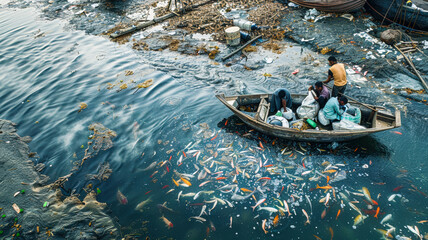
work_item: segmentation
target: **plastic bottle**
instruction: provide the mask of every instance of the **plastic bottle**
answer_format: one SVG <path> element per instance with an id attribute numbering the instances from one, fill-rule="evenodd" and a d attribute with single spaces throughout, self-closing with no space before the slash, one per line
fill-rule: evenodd
<path id="1" fill-rule="evenodd" d="M 282 117 L 282 115 L 281 111 L 276 111 L 278 112 L 274 115 Z"/>
<path id="2" fill-rule="evenodd" d="M 234 19 L 233 21 L 233 25 L 240 27 L 242 29 L 249 31 L 256 30 L 260 29 L 255 23 L 247 20 L 241 19 Z"/>
<path id="3" fill-rule="evenodd" d="M 317 124 L 312 120 L 308 118 L 306 121 L 311 127 L 316 128 L 317 126 Z"/>
<path id="4" fill-rule="evenodd" d="M 251 38 L 250 34 L 246 33 L 241 31 L 240 34 L 241 39 L 243 42 L 247 42 L 247 41 L 251 40 Z"/>

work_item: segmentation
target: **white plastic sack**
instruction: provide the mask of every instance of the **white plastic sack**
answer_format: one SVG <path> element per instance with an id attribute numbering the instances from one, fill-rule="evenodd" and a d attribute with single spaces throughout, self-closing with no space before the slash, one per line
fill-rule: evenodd
<path id="1" fill-rule="evenodd" d="M 321 122 L 321 125 L 326 126 L 330 124 L 330 120 L 326 118 L 324 113 L 322 108 L 321 110 L 320 108 L 318 115 L 318 120 L 320 124 Z"/>
<path id="2" fill-rule="evenodd" d="M 332 125 L 333 129 L 336 130 L 361 130 L 366 129 L 365 127 L 350 121 L 345 119 L 344 119 L 339 122 L 333 122 Z"/>
<path id="3" fill-rule="evenodd" d="M 289 123 L 285 118 L 280 116 L 272 115 L 267 118 L 266 122 L 273 125 L 277 125 L 276 124 L 272 124 L 276 121 L 281 122 L 283 128 L 284 127 L 288 128 L 289 127 Z"/>
<path id="4" fill-rule="evenodd" d="M 291 121 L 295 120 L 295 115 L 292 111 L 291 109 L 287 108 L 286 107 L 287 113 L 286 111 L 285 113 L 283 108 L 281 108 L 281 112 L 283 117 L 287 119 L 289 121 Z"/>
<path id="5" fill-rule="evenodd" d="M 319 109 L 319 105 L 317 101 L 316 101 L 313 96 L 316 94 L 312 91 L 308 91 L 308 96 L 303 100 L 301 105 L 297 110 L 296 112 L 298 117 L 301 118 L 308 118 L 314 120 L 318 113 Z"/>

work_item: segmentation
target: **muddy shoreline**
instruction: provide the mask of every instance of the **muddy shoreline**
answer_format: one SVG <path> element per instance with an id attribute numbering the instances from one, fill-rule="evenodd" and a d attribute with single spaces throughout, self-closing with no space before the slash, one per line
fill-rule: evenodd
<path id="1" fill-rule="evenodd" d="M 60 188 L 56 188 L 53 184 L 47 184 L 52 182 L 49 177 L 38 172 L 44 166 L 38 165 L 34 166 L 33 162 L 28 156 L 37 157 L 37 153 L 31 153 L 27 144 L 31 141 L 31 137 L 20 137 L 16 132 L 15 124 L 7 120 L 0 120 L 0 164 L 1 168 L 0 181 L 0 187 L 3 193 L 0 203 L 1 225 L 0 223 L 1 238 L 10 239 L 20 237 L 27 239 L 44 239 L 48 238 L 59 239 L 119 239 L 119 231 L 115 222 L 106 212 L 106 204 L 98 202 L 94 191 L 89 192 L 82 201 L 76 196 L 64 196 Z M 13 203 L 17 205 L 19 213 L 12 207 Z"/>

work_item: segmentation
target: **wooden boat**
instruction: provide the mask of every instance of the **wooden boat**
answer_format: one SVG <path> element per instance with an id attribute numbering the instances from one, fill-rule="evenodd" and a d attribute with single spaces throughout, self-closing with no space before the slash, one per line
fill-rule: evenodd
<path id="1" fill-rule="evenodd" d="M 329 12 L 338 12 L 342 13 L 351 12 L 357 11 L 363 7 L 366 1 L 367 0 L 289 0 L 292 2 L 303 7 L 310 8 L 314 8 L 320 11 Z"/>
<path id="2" fill-rule="evenodd" d="M 239 118 L 246 124 L 262 133 L 276 137 L 292 140 L 300 141 L 323 142 L 332 142 L 347 141 L 365 136 L 374 133 L 392 129 L 401 126 L 401 120 L 400 111 L 396 109 L 395 114 L 392 114 L 382 107 L 376 106 L 369 106 L 377 111 L 370 110 L 366 105 L 352 101 L 348 102 L 354 106 L 359 107 L 362 113 L 362 124 L 367 129 L 359 130 L 318 130 L 314 129 L 300 130 L 293 128 L 287 128 L 266 123 L 267 118 L 270 110 L 270 105 L 269 100 L 272 94 L 263 94 L 232 96 L 227 96 L 221 94 L 215 96 L 225 105 Z M 302 101 L 307 96 L 292 94 L 293 104 L 293 111 L 295 111 Z M 252 105 L 257 111 L 249 114 L 244 111 L 238 110 Z"/>
<path id="3" fill-rule="evenodd" d="M 381 21 L 386 24 L 396 23 L 402 26 L 411 30 L 417 30 L 428 31 L 428 2 L 423 0 L 412 0 L 412 2 L 417 8 L 410 6 L 406 5 L 407 0 L 367 0 L 365 8 L 369 12 L 377 19 Z"/>

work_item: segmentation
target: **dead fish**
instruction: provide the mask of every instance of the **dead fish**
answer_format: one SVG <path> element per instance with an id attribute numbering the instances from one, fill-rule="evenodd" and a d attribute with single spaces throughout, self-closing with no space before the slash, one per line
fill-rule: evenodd
<path id="1" fill-rule="evenodd" d="M 165 212 L 166 211 L 171 213 L 175 213 L 174 212 L 171 208 L 166 207 L 166 202 L 163 204 L 157 204 L 157 206 L 161 213 Z"/>
<path id="2" fill-rule="evenodd" d="M 307 222 L 306 220 L 305 225 L 307 224 L 311 224 L 310 223 L 309 217 L 307 213 L 303 208 L 302 211 L 303 213 L 307 219 Z"/>
<path id="3" fill-rule="evenodd" d="M 149 198 L 141 202 L 136 206 L 135 210 L 137 210 L 141 212 L 143 212 L 143 208 L 149 203 L 151 202 L 151 197 L 149 197 Z"/>
<path id="4" fill-rule="evenodd" d="M 198 220 L 204 222 L 206 222 L 206 219 L 198 216 L 191 216 L 193 217 L 189 217 L 189 221 L 192 219 Z"/>
<path id="5" fill-rule="evenodd" d="M 137 168 L 136 173 L 141 172 L 143 172 L 151 170 L 155 168 L 157 164 L 157 162 L 155 161 L 153 162 L 147 167 L 143 169 L 138 169 Z"/>
<path id="6" fill-rule="evenodd" d="M 127 198 L 123 195 L 125 194 L 122 194 L 120 190 L 118 189 L 116 197 L 117 197 L 117 199 L 121 205 L 126 205 L 128 202 Z"/>

